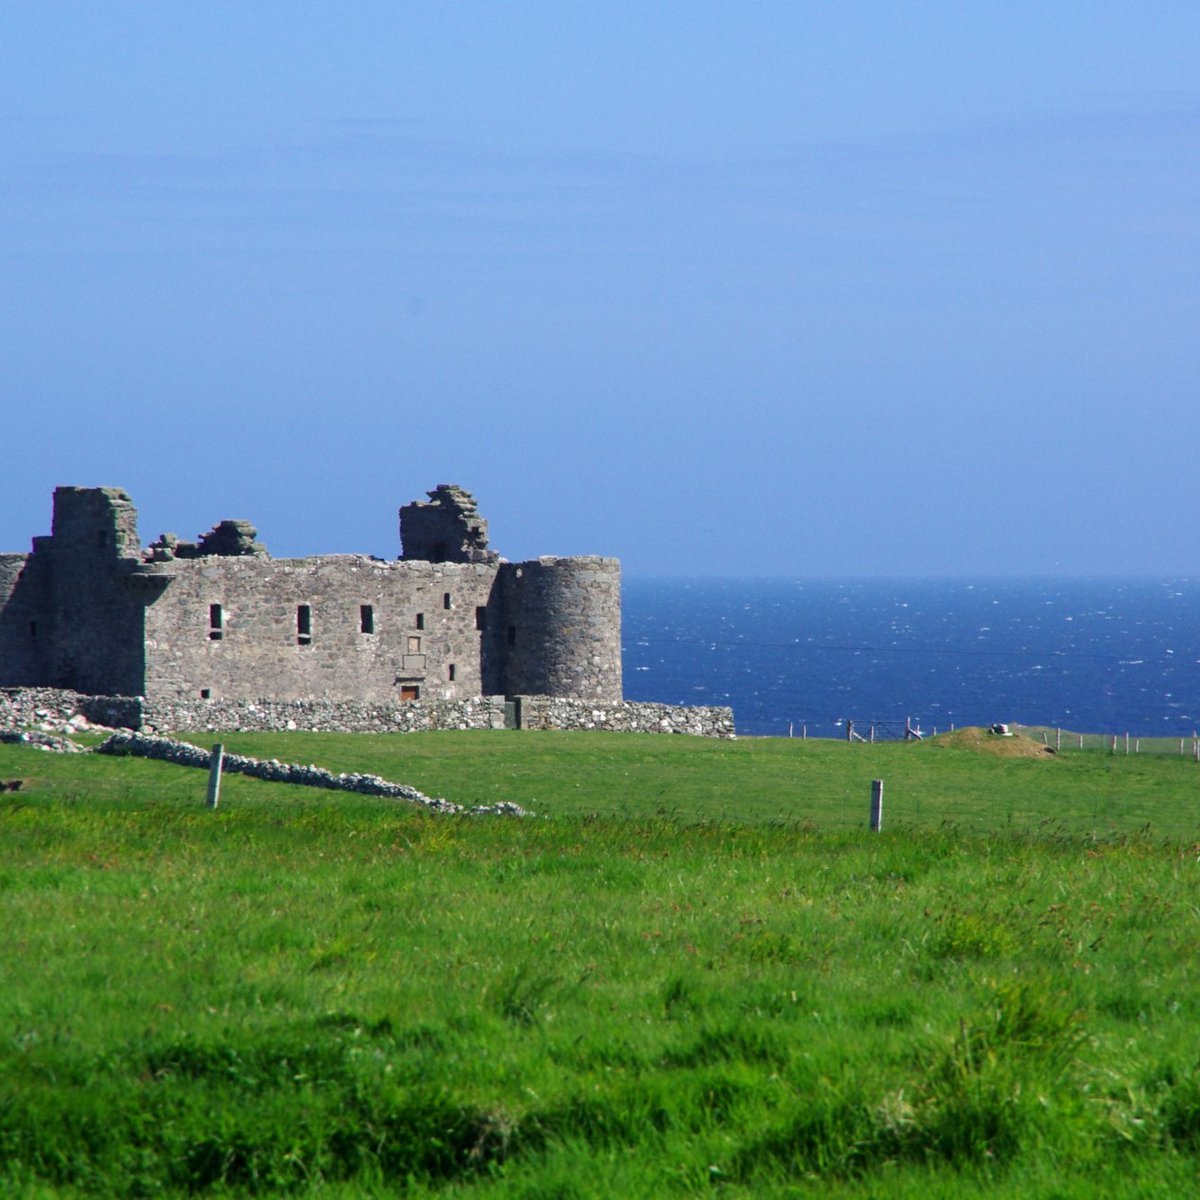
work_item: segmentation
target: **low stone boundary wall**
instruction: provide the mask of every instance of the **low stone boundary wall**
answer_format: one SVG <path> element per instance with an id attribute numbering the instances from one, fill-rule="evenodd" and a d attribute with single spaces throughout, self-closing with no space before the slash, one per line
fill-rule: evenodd
<path id="1" fill-rule="evenodd" d="M 646 702 L 602 702 L 541 696 L 518 697 L 520 727 L 524 729 L 563 730 L 602 730 L 618 732 L 682 734 L 708 737 L 731 738 L 736 737 L 732 709 L 727 707 L 685 707 Z"/>
<path id="2" fill-rule="evenodd" d="M 524 729 L 663 733 L 725 738 L 735 738 L 733 711 L 726 707 L 684 707 L 644 702 L 618 701 L 605 702 L 542 696 L 519 696 L 508 706 L 502 697 L 420 701 L 390 705 L 321 700 L 197 701 L 157 702 L 138 697 L 96 697 L 63 690 L 40 689 L 0 689 L 0 728 L 32 728 L 47 732 L 73 732 L 91 725 L 120 728 L 198 732 L 249 731 L 413 732 L 439 730 L 505 729 L 507 708 L 513 714 L 515 726 Z"/>
<path id="3" fill-rule="evenodd" d="M 504 699 L 487 697 L 450 701 L 422 701 L 391 705 L 321 700 L 298 700 L 143 702 L 142 723 L 152 728 L 185 731 L 249 731 L 412 732 L 438 730 L 461 730 L 505 728 Z"/>
<path id="4" fill-rule="evenodd" d="M 225 752 L 223 759 L 223 771 L 246 775 L 268 781 L 401 799 L 442 813 L 480 815 L 527 815 L 519 805 L 505 802 L 468 809 L 441 798 L 431 798 L 411 786 L 389 782 L 376 775 L 352 773 L 336 774 L 314 765 L 285 764 L 275 760 L 262 760 Z M 212 759 L 211 753 L 188 743 L 131 732 L 121 731 L 112 735 L 96 748 L 96 753 L 118 756 L 138 756 L 208 770 Z"/>

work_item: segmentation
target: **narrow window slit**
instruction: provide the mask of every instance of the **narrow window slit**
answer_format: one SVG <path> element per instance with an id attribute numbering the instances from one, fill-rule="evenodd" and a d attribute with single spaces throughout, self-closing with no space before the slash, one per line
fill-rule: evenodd
<path id="1" fill-rule="evenodd" d="M 360 605 L 360 631 L 364 634 L 373 634 L 375 630 L 373 608 L 371 605 Z"/>
<path id="2" fill-rule="evenodd" d="M 297 606 L 296 623 L 298 645 L 310 645 L 312 640 L 312 619 L 311 606 L 306 604 Z"/>

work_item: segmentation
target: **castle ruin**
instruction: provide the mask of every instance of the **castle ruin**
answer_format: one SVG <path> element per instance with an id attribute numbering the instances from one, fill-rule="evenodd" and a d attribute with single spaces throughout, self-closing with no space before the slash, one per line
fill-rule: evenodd
<path id="1" fill-rule="evenodd" d="M 158 702 L 328 700 L 384 704 L 506 696 L 572 697 L 600 702 L 621 702 L 620 567 L 616 558 L 550 557 L 510 564 L 488 547 L 487 527 L 471 495 L 455 485 L 439 485 L 424 500 L 400 508 L 401 557 L 395 561 L 354 554 L 272 559 L 247 521 L 222 521 L 193 543 L 166 533 L 143 550 L 131 497 L 119 488 L 58 487 L 54 494 L 52 532 L 33 539 L 32 553 L 0 554 L 0 687 L 48 687 L 104 696 L 140 696 Z"/>

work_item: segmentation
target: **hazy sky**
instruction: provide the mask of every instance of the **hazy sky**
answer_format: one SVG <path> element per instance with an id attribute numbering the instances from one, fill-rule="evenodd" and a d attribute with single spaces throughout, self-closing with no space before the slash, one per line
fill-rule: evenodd
<path id="1" fill-rule="evenodd" d="M 0 4 L 0 552 L 47 531 L 56 483 L 124 485 L 141 509 L 143 542 L 168 529 L 191 538 L 225 516 L 253 520 L 272 553 L 397 552 L 396 507 L 444 481 L 474 490 L 501 554 L 617 554 L 629 575 L 1200 574 L 1196 464 L 1200 445 L 1200 3 L 1181 2 L 788 2 L 300 3 L 12 3 Z"/>

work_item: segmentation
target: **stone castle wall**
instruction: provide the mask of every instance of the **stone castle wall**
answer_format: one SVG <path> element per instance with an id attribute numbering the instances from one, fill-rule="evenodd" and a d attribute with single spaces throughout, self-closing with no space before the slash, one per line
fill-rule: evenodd
<path id="1" fill-rule="evenodd" d="M 140 546 L 136 533 L 136 513 L 126 493 L 114 488 L 65 488 L 56 489 L 52 536 L 34 538 L 33 554 L 0 556 L 0 685 L 21 683 L 76 688 L 82 691 L 124 693 L 141 690 L 144 666 L 142 596 L 129 586 L 130 573 L 139 563 Z"/>
<path id="2" fill-rule="evenodd" d="M 489 640 L 501 623 L 493 599 L 496 565 L 377 560 L 365 556 L 339 555 L 299 559 L 211 557 L 173 563 L 173 579 L 163 595 L 146 608 L 147 666 L 144 693 L 150 701 L 291 699 L 302 698 L 386 703 L 402 699 L 453 700 L 496 692 L 498 683 Z"/>
<path id="3" fill-rule="evenodd" d="M 501 609 L 505 619 L 505 668 L 502 691 L 509 695 L 552 695 L 620 699 L 622 691 L 620 564 L 616 559 L 596 557 L 560 558 L 546 557 L 533 561 L 505 566 L 500 578 Z"/>
<path id="4" fill-rule="evenodd" d="M 44 589 L 38 586 L 29 570 L 30 556 L 22 554 L 2 554 L 0 558 L 0 679 L 14 685 L 35 684 L 44 678 L 38 652 L 50 632 L 43 614 L 47 607 Z"/>
<path id="5" fill-rule="evenodd" d="M 44 574 L 50 603 L 45 615 L 49 636 L 43 640 L 41 655 L 46 683 L 90 693 L 135 694 L 144 683 L 144 596 L 131 586 L 132 573 L 138 566 L 141 550 L 136 528 L 136 508 L 121 488 L 56 488 L 51 538 L 35 538 L 31 569 Z"/>
<path id="6" fill-rule="evenodd" d="M 278 729 L 410 730 L 500 728 L 604 729 L 734 736 L 731 711 L 622 702 L 621 564 L 610 557 L 551 557 L 508 563 L 487 547 L 487 527 L 469 493 L 454 485 L 439 485 L 425 501 L 401 508 L 402 558 L 390 562 L 357 554 L 274 560 L 245 520 L 223 520 L 193 543 L 166 533 L 142 550 L 134 505 L 120 488 L 56 488 L 51 536 L 34 538 L 32 554 L 0 554 L 0 687 L 68 688 L 90 698 L 78 712 L 100 724 L 114 723 L 90 712 L 118 713 L 118 724 L 183 730 Z"/>
<path id="7" fill-rule="evenodd" d="M 394 562 L 354 554 L 273 560 L 248 521 L 223 521 L 193 543 L 166 532 L 143 551 L 133 504 L 121 488 L 56 488 L 51 536 L 34 538 L 33 554 L 0 557 L 0 685 L 45 685 L 94 694 L 144 695 L 152 701 L 298 699 L 384 703 L 419 700 L 454 701 L 479 696 L 538 692 L 610 700 L 621 698 L 620 581 L 616 559 L 550 558 L 510 565 L 487 547 L 487 526 L 469 493 L 454 485 L 441 485 L 424 501 L 401 509 L 404 556 Z"/>

